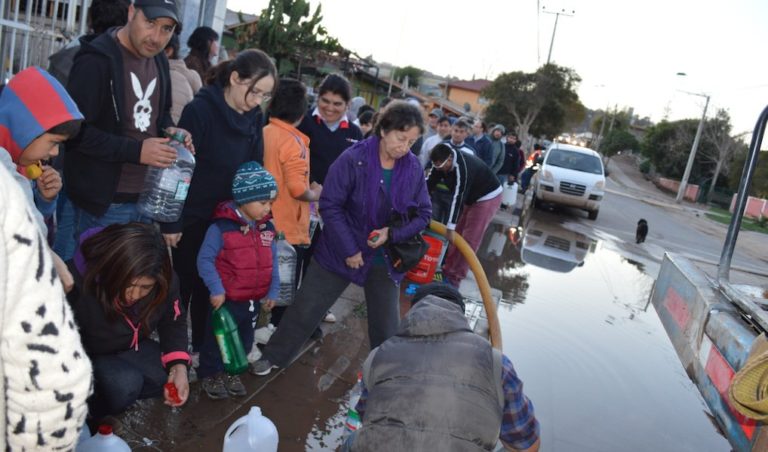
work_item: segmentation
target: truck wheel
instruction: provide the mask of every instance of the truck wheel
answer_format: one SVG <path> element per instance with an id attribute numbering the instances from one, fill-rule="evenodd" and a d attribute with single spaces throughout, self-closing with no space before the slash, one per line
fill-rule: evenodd
<path id="1" fill-rule="evenodd" d="M 595 210 L 593 211 L 588 211 L 588 219 L 593 221 L 597 219 L 599 211 L 600 210 Z"/>

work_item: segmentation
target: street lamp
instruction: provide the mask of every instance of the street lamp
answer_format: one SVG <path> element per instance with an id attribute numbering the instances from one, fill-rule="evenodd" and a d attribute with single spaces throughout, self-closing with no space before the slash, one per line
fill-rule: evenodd
<path id="1" fill-rule="evenodd" d="M 680 203 L 682 200 L 686 191 L 688 182 L 701 136 L 704 127 L 708 105 L 710 100 L 710 96 L 706 94 L 685 91 L 681 91 L 687 94 L 704 97 L 706 100 L 701 119 L 699 123 L 692 147 L 689 156 L 687 163 L 679 188 L 675 201 L 676 203 Z M 687 75 L 683 72 L 678 72 L 677 75 L 682 76 Z"/>

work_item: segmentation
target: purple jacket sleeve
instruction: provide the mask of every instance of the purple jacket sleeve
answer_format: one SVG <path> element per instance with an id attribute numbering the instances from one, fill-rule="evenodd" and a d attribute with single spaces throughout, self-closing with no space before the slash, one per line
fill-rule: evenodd
<path id="1" fill-rule="evenodd" d="M 352 190 L 363 189 L 354 186 L 353 176 L 354 172 L 353 163 L 349 153 L 344 153 L 332 164 L 325 179 L 319 203 L 320 214 L 324 223 L 323 234 L 334 238 L 335 243 L 345 257 L 350 257 L 361 251 L 355 242 L 355 235 L 346 218 L 345 205 Z"/>
<path id="2" fill-rule="evenodd" d="M 426 181 L 420 169 L 414 173 L 415 182 L 414 199 L 417 204 L 417 209 L 418 215 L 405 225 L 399 228 L 390 230 L 390 236 L 393 243 L 401 242 L 413 236 L 428 227 L 431 219 L 432 210 L 430 197 L 427 190 Z"/>

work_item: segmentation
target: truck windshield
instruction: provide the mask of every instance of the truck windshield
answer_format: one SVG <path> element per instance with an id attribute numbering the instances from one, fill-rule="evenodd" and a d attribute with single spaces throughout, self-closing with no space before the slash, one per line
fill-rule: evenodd
<path id="1" fill-rule="evenodd" d="M 603 174 L 602 166 L 598 157 L 591 155 L 578 152 L 560 149 L 552 149 L 548 151 L 548 157 L 545 164 L 565 168 L 577 171 L 595 174 Z"/>

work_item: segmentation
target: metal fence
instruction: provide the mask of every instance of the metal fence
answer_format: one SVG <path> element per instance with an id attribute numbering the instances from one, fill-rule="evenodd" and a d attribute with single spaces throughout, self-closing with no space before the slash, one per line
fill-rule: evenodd
<path id="1" fill-rule="evenodd" d="M 29 66 L 35 65 L 47 68 L 49 56 L 56 52 L 87 31 L 86 19 L 85 15 L 91 0 L 0 0 L 0 81 L 5 82 L 14 74 Z"/>

